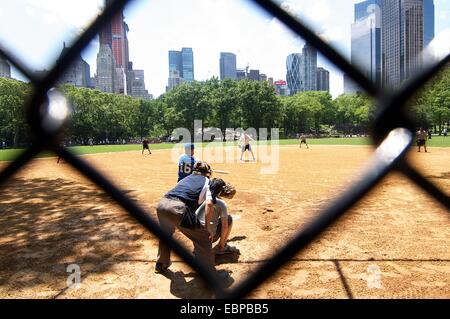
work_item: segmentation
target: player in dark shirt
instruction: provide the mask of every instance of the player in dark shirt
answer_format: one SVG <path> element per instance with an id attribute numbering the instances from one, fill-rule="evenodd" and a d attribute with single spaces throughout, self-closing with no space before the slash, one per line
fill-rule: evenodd
<path id="1" fill-rule="evenodd" d="M 188 143 L 184 145 L 185 150 L 185 154 L 181 155 L 178 162 L 178 182 L 188 176 L 192 173 L 195 162 L 197 161 L 194 156 L 194 151 L 195 147 L 193 143 Z"/>
<path id="2" fill-rule="evenodd" d="M 144 154 L 144 151 L 147 149 L 150 155 L 151 154 L 152 154 L 149 147 L 149 141 L 146 139 L 145 138 L 142 142 L 143 146 L 142 154 Z"/>

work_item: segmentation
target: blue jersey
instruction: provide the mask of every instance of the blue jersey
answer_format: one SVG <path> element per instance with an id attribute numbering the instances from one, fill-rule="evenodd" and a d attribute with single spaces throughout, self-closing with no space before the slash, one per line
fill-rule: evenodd
<path id="1" fill-rule="evenodd" d="M 195 157 L 184 154 L 185 155 L 180 156 L 178 163 L 178 182 L 188 176 L 192 174 L 193 167 L 196 161 Z"/>

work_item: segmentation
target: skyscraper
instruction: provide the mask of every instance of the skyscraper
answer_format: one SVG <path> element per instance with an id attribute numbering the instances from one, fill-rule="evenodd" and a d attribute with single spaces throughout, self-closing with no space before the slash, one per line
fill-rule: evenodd
<path id="1" fill-rule="evenodd" d="M 167 90 L 169 90 L 183 82 L 190 82 L 194 81 L 194 68 L 193 53 L 192 48 L 182 48 L 181 52 L 172 50 L 169 51 L 169 81 L 168 85 Z"/>
<path id="2" fill-rule="evenodd" d="M 424 25 L 423 21 L 424 15 L 423 8 L 424 0 L 383 0 L 382 7 L 382 74 L 383 87 L 394 88 L 414 74 L 422 67 L 422 53 L 424 41 Z"/>
<path id="3" fill-rule="evenodd" d="M 130 95 L 136 98 L 146 99 L 150 99 L 151 97 L 148 92 L 145 88 L 145 81 L 144 70 L 129 70 L 130 74 L 129 77 L 131 78 L 130 85 Z"/>
<path id="4" fill-rule="evenodd" d="M 110 78 L 102 75 L 101 86 L 108 87 L 113 87 L 113 92 L 125 94 L 130 94 L 130 88 L 127 88 L 127 83 L 131 82 L 127 80 L 129 61 L 129 48 L 127 36 L 129 29 L 124 20 L 123 12 L 121 11 L 109 22 L 102 28 L 99 34 L 100 49 L 102 57 L 99 59 L 105 62 L 109 57 L 105 46 L 109 46 L 114 59 L 114 68 L 113 85 L 106 85 L 106 78 Z M 112 1 L 110 0 L 106 0 L 104 4 L 108 5 Z M 99 68 L 104 70 L 106 69 L 104 65 Z M 97 88 L 101 89 L 100 86 Z"/>
<path id="5" fill-rule="evenodd" d="M 91 87 L 90 68 L 88 63 L 82 59 L 81 55 L 79 55 L 70 66 L 66 70 L 63 74 L 58 81 L 58 83 L 63 84 L 70 84 L 77 87 Z M 65 55 L 68 50 L 64 43 L 62 51 L 60 55 L 60 59 L 64 54 Z"/>
<path id="6" fill-rule="evenodd" d="M 182 48 L 181 54 L 182 60 L 181 58 L 182 66 L 182 76 L 183 80 L 187 82 L 191 82 L 194 81 L 194 66 L 193 53 L 192 48 Z"/>
<path id="7" fill-rule="evenodd" d="M 423 44 L 424 48 L 426 48 L 434 38 L 435 34 L 435 11 L 434 0 L 423 0 L 423 15 L 424 33 L 424 37 Z"/>
<path id="8" fill-rule="evenodd" d="M 355 4 L 355 21 L 351 26 L 351 61 L 352 65 L 357 66 L 367 78 L 371 79 L 374 83 L 381 84 L 381 27 L 381 0 L 369 0 Z"/>
<path id="9" fill-rule="evenodd" d="M 181 77 L 182 65 L 181 52 L 179 51 L 171 51 L 173 50 L 169 51 L 169 72 L 175 70 L 179 72 Z"/>
<path id="10" fill-rule="evenodd" d="M 321 67 L 318 67 L 317 70 L 317 83 L 316 87 L 317 91 L 325 91 L 329 92 L 329 71 Z"/>
<path id="11" fill-rule="evenodd" d="M 99 52 L 97 55 L 97 70 L 95 78 L 96 80 L 95 87 L 103 92 L 114 93 L 116 92 L 115 87 L 116 70 L 114 57 L 110 45 L 101 43 L 100 46 Z"/>
<path id="12" fill-rule="evenodd" d="M 380 10 L 382 5 L 382 0 L 366 0 L 359 3 L 356 3 L 354 7 L 355 14 L 354 15 L 354 21 L 357 21 L 362 20 L 373 14 L 375 10 Z"/>
<path id="13" fill-rule="evenodd" d="M 260 71 L 258 70 L 250 70 L 247 75 L 247 78 L 250 80 L 260 81 Z"/>
<path id="14" fill-rule="evenodd" d="M 168 85 L 166 88 L 166 92 L 170 91 L 171 90 L 182 83 L 182 78 L 181 74 L 182 70 L 182 66 L 181 59 L 182 61 L 181 52 L 179 51 L 170 50 L 169 53 L 169 72 Z"/>
<path id="15" fill-rule="evenodd" d="M 11 68 L 8 62 L 2 58 L 0 56 L 0 77 L 9 78 L 11 78 Z"/>
<path id="16" fill-rule="evenodd" d="M 108 21 L 100 31 L 99 34 L 99 41 L 100 45 L 102 44 L 110 46 L 112 51 L 112 34 L 111 21 Z"/>
<path id="17" fill-rule="evenodd" d="M 170 91 L 170 90 L 179 85 L 182 84 L 183 80 L 181 77 L 180 73 L 177 69 L 169 71 L 168 87 L 167 85 L 166 90 L 166 92 Z"/>
<path id="18" fill-rule="evenodd" d="M 101 31 L 99 35 L 100 44 L 101 43 L 110 45 L 114 56 L 116 65 L 114 66 L 117 68 L 123 68 L 126 72 L 128 69 L 129 56 L 128 41 L 127 34 L 129 30 L 128 26 L 124 20 L 123 12 L 121 11 L 108 23 L 105 26 Z M 112 0 L 107 0 L 105 2 L 107 6 Z"/>
<path id="19" fill-rule="evenodd" d="M 290 94 L 294 95 L 299 92 L 301 91 L 300 67 L 301 61 L 301 54 L 299 53 L 293 53 L 288 56 L 286 60 L 286 66 L 287 70 L 286 77 L 287 83 L 290 93 Z"/>
<path id="20" fill-rule="evenodd" d="M 227 78 L 234 80 L 236 80 L 236 55 L 232 53 L 226 52 L 221 52 L 220 55 L 220 79 L 223 80 Z"/>
<path id="21" fill-rule="evenodd" d="M 303 47 L 300 66 L 300 71 L 301 91 L 315 91 L 317 83 L 316 77 L 317 61 L 317 50 L 313 46 L 308 43 L 306 43 L 304 47 Z"/>

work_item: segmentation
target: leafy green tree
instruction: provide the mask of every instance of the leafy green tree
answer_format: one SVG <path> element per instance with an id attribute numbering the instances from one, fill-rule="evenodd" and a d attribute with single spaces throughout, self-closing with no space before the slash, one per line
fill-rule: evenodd
<path id="1" fill-rule="evenodd" d="M 435 76 L 433 80 L 426 84 L 422 90 L 418 92 L 410 102 L 413 115 L 416 120 L 418 126 L 427 127 L 434 127 L 435 132 L 437 131 L 441 133 L 444 125 L 450 125 L 450 63 L 445 69 Z"/>
<path id="2" fill-rule="evenodd" d="M 252 127 L 256 129 L 261 128 L 271 128 L 282 122 L 282 115 L 280 111 L 282 107 L 280 100 L 276 98 L 274 88 L 270 86 L 267 82 L 248 80 L 242 80 L 238 82 L 237 89 L 238 106 L 240 110 L 239 114 L 241 118 L 239 127 L 245 128 Z"/>
<path id="3" fill-rule="evenodd" d="M 0 141 L 4 141 L 9 145 L 16 147 L 27 144 L 31 141 L 30 130 L 26 122 L 25 107 L 32 93 L 32 86 L 26 83 L 12 79 L 0 78 Z"/>

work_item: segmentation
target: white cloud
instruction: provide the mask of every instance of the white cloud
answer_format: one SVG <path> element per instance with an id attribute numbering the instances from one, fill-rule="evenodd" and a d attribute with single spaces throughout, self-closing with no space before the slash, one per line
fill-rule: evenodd
<path id="1" fill-rule="evenodd" d="M 327 20 L 331 15 L 331 10 L 328 4 L 323 1 L 323 0 L 314 3 L 307 12 L 307 16 L 313 21 L 318 22 L 323 22 Z"/>
<path id="2" fill-rule="evenodd" d="M 426 50 L 426 54 L 430 54 L 437 59 L 441 59 L 448 55 L 450 52 L 450 28 L 446 28 L 437 34 Z"/>
<path id="3" fill-rule="evenodd" d="M 45 13 L 43 16 L 44 22 L 47 24 L 52 25 L 57 23 L 58 21 L 58 17 L 55 15 L 51 13 Z"/>
<path id="4" fill-rule="evenodd" d="M 345 39 L 345 34 L 344 30 L 340 27 L 335 27 L 331 28 L 325 27 L 325 30 L 320 34 L 321 38 L 327 42 L 333 42 L 343 40 Z"/>
<path id="5" fill-rule="evenodd" d="M 25 11 L 28 16 L 32 16 L 34 15 L 34 11 L 28 4 L 25 8 Z"/>
<path id="6" fill-rule="evenodd" d="M 53 24 L 60 20 L 70 26 L 77 28 L 82 28 L 89 24 L 100 12 L 103 1 L 101 0 L 84 0 L 72 1 L 50 0 L 27 0 L 27 8 L 31 9 L 38 12 L 43 15 L 44 21 L 49 24 Z"/>
<path id="7" fill-rule="evenodd" d="M 322 0 L 317 0 L 313 2 L 313 4 L 311 0 L 293 0 L 289 1 L 285 1 L 280 5 L 284 10 L 293 16 L 302 19 L 306 18 L 307 22 L 317 22 L 319 23 L 326 22 L 326 20 L 330 18 L 332 12 L 330 6 L 329 2 Z"/>
<path id="8" fill-rule="evenodd" d="M 439 14 L 439 19 L 447 19 L 448 15 L 449 15 L 447 11 L 441 11 Z"/>

